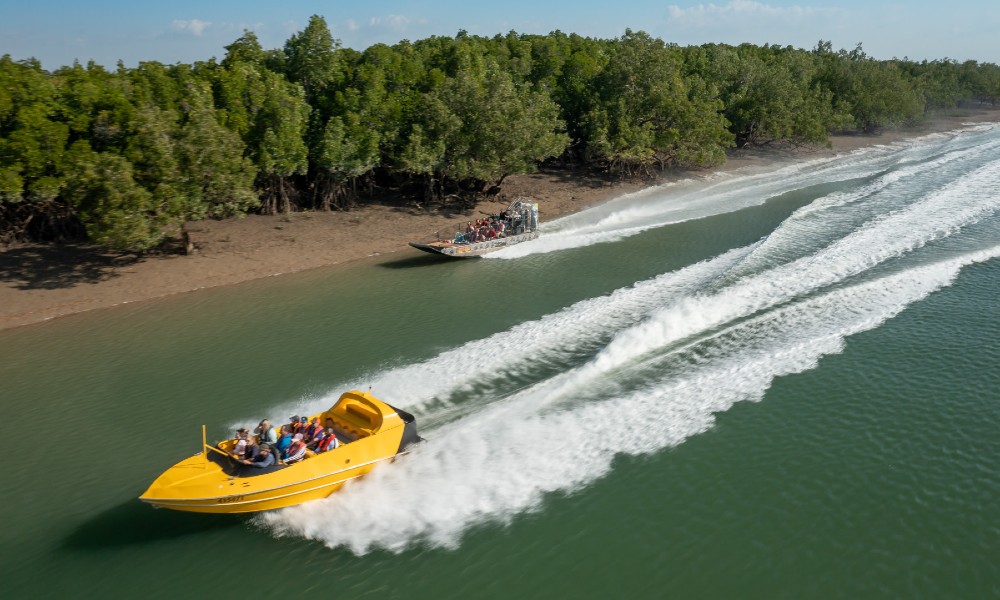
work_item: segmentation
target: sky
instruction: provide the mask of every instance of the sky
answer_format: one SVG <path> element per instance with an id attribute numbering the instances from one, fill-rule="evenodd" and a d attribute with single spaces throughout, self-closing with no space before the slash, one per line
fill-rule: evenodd
<path id="1" fill-rule="evenodd" d="M 288 0 L 175 0 L 151 3 L 115 0 L 0 0 L 0 55 L 9 54 L 15 59 L 38 58 L 46 69 L 92 60 L 112 68 L 121 60 L 129 67 L 141 61 L 185 63 L 225 56 L 224 47 L 239 37 L 244 29 L 254 31 L 265 48 L 279 48 L 315 14 L 324 17 L 334 36 L 345 47 L 362 50 L 376 43 L 393 44 L 403 39 L 420 40 L 434 35 L 453 36 L 461 29 L 475 35 L 490 36 L 509 32 L 545 34 L 555 30 L 606 39 L 622 36 L 627 27 L 682 46 L 707 43 L 788 45 L 811 50 L 820 39 L 830 41 L 835 49 L 854 49 L 860 42 L 867 54 L 876 58 L 943 59 L 1000 63 L 1000 3 L 995 0 L 720 0 L 713 2 L 674 0 L 575 0 L 571 2 L 515 0 L 479 3 L 472 0 L 367 0 L 363 2 Z"/>

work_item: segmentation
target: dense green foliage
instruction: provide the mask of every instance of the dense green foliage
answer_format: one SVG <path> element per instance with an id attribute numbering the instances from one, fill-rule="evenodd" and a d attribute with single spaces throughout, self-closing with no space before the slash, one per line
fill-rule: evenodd
<path id="1" fill-rule="evenodd" d="M 342 48 L 321 17 L 315 16 L 280 49 L 264 50 L 250 31 L 227 47 L 225 57 L 191 65 L 147 63 L 111 71 L 92 63 L 45 72 L 37 61 L 0 58 L 0 243 L 20 239 L 53 240 L 85 237 L 110 247 L 140 251 L 156 246 L 190 220 L 309 209 L 348 208 L 359 201 L 359 192 L 381 186 L 422 194 L 429 200 L 450 201 L 496 191 L 507 175 L 529 173 L 551 158 L 629 176 L 663 168 L 709 166 L 723 162 L 729 147 L 823 143 L 833 130 L 871 130 L 919 121 L 929 112 L 954 107 L 961 102 L 995 102 L 1000 95 L 1000 66 L 975 62 L 874 60 L 858 48 L 836 52 L 823 40 L 811 52 L 790 47 L 709 45 L 683 48 L 629 29 L 619 39 L 603 40 L 564 34 L 477 37 L 466 34 L 370 47 L 363 52 Z"/>

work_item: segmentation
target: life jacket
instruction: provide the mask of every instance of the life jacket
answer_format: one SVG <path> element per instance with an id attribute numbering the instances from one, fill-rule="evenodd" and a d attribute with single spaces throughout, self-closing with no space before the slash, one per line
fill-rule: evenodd
<path id="1" fill-rule="evenodd" d="M 320 452 L 324 452 L 330 449 L 336 448 L 340 445 L 335 434 L 329 434 L 318 444 L 317 448 Z"/>

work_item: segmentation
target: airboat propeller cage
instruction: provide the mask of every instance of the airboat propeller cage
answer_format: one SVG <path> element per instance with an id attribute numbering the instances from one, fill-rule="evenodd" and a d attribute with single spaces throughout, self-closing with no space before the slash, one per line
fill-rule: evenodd
<path id="1" fill-rule="evenodd" d="M 525 227 L 525 232 L 533 232 L 537 230 L 539 219 L 539 215 L 538 204 L 525 202 L 523 198 L 517 198 L 507 206 L 506 212 L 510 215 L 518 215 L 524 221 Z"/>

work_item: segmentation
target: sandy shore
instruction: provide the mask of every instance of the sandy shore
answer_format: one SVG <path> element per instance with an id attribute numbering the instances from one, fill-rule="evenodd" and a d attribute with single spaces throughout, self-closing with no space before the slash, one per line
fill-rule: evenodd
<path id="1" fill-rule="evenodd" d="M 320 267 L 341 264 L 376 255 L 416 253 L 406 242 L 433 239 L 436 231 L 449 236 L 458 223 L 486 212 L 498 212 L 515 196 L 530 196 L 540 203 L 542 218 L 547 221 L 678 176 L 691 177 L 692 172 L 664 176 L 658 181 L 636 182 L 612 182 L 594 177 L 563 172 L 545 171 L 527 176 L 508 177 L 499 200 L 481 203 L 469 211 L 448 213 L 426 210 L 418 206 L 373 205 L 347 212 L 319 212 L 190 223 L 188 230 L 197 250 L 193 255 L 132 256 L 103 252 L 90 246 L 68 245 L 56 246 L 22 245 L 0 250 L 0 329 L 28 325 L 69 314 Z M 864 146 L 889 143 L 933 132 L 961 129 L 966 123 L 1000 121 L 1000 109 L 960 110 L 915 129 L 895 130 L 875 135 L 839 135 L 832 138 L 832 148 L 800 149 L 793 152 L 753 151 L 734 154 L 721 170 L 849 152 Z"/>

